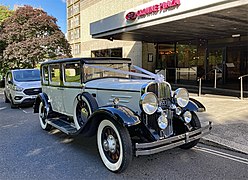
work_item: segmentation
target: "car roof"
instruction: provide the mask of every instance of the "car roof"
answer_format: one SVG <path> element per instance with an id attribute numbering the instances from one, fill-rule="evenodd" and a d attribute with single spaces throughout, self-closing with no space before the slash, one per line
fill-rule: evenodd
<path id="1" fill-rule="evenodd" d="M 76 62 L 81 61 L 82 63 L 91 64 L 101 64 L 118 63 L 126 63 L 131 64 L 131 60 L 130 58 L 126 58 L 110 57 L 98 57 L 94 58 L 69 58 L 54 60 L 49 60 L 45 62 L 41 63 L 41 65 L 50 64 L 61 63 L 72 62 Z"/>

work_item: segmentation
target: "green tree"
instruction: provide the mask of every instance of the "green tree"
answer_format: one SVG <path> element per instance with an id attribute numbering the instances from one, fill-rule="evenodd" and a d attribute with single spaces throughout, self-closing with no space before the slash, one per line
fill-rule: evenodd
<path id="1" fill-rule="evenodd" d="M 4 49 L 2 55 L 2 62 L 4 67 L 17 68 L 26 68 L 35 67 L 37 63 L 45 60 L 46 59 L 54 59 L 67 57 L 71 57 L 71 49 L 69 44 L 64 35 L 59 28 L 56 23 L 57 20 L 54 17 L 47 15 L 47 13 L 40 9 L 35 9 L 30 6 L 24 6 L 15 11 L 13 15 L 5 20 L 2 24 L 2 28 L 0 30 L 0 39 L 4 44 Z"/>
<path id="2" fill-rule="evenodd" d="M 10 8 L 2 5 L 0 5 L 0 25 L 6 18 L 10 17 L 13 13 L 13 11 L 9 9 Z"/>

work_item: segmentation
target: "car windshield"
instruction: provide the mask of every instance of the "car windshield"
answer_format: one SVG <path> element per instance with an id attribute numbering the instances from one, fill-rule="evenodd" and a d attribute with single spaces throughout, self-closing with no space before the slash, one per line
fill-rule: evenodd
<path id="1" fill-rule="evenodd" d="M 20 82 L 35 81 L 40 81 L 40 71 L 37 69 L 33 69 L 29 70 L 25 70 L 15 71 L 13 72 L 14 80 Z"/>

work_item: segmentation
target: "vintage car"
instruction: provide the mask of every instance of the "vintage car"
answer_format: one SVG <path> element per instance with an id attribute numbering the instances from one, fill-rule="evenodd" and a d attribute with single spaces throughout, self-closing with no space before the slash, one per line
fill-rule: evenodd
<path id="1" fill-rule="evenodd" d="M 127 58 L 71 58 L 58 60 L 48 61 L 41 64 L 42 86 L 42 91 L 36 99 L 34 107 L 34 112 L 39 113 L 39 117 L 41 128 L 45 130 L 49 130 L 53 127 L 69 135 L 76 135 L 80 133 L 87 137 L 96 135 L 96 139 L 99 153 L 103 163 L 107 169 L 113 172 L 121 172 L 126 169 L 132 160 L 132 156 L 148 155 L 160 152 L 175 147 L 180 147 L 184 149 L 189 149 L 196 145 L 201 137 L 210 131 L 211 127 L 211 122 L 203 128 L 195 112 L 204 111 L 204 106 L 199 102 L 190 98 L 187 90 L 183 88 L 179 88 L 173 92 L 169 83 L 165 81 L 162 75 L 152 73 L 139 67 L 131 65 L 131 60 Z"/>

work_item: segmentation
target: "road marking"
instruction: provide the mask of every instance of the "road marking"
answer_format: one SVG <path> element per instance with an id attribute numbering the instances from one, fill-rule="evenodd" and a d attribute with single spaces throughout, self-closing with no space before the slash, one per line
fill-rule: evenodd
<path id="1" fill-rule="evenodd" d="M 22 110 L 25 114 L 28 114 L 31 113 L 24 110 L 21 108 L 18 109 Z"/>
<path id="2" fill-rule="evenodd" d="M 206 148 L 200 147 L 194 147 L 194 149 L 200 151 L 215 155 L 221 157 L 228 159 L 248 165 L 248 159 L 236 156 L 229 154 L 214 150 Z"/>
<path id="3" fill-rule="evenodd" d="M 3 110 L 7 108 L 8 107 L 1 107 L 0 110 Z"/>

